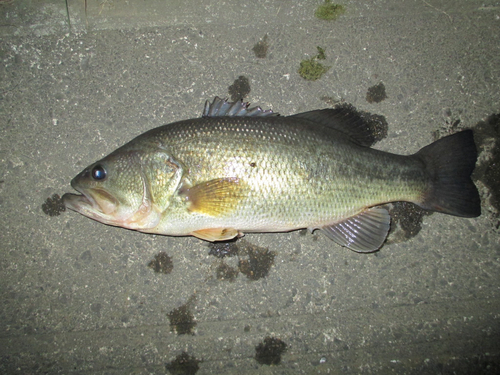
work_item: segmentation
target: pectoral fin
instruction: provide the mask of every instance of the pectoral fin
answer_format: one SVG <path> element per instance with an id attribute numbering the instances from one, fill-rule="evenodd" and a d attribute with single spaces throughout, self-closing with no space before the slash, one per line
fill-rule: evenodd
<path id="1" fill-rule="evenodd" d="M 210 229 L 205 229 L 192 232 L 190 234 L 200 239 L 212 242 L 217 241 L 222 241 L 229 240 L 237 236 L 243 236 L 238 230 L 231 228 L 208 228 Z"/>
<path id="2" fill-rule="evenodd" d="M 190 211 L 216 217 L 229 213 L 236 209 L 237 205 L 246 195 L 244 186 L 238 178 L 220 178 L 201 183 L 189 188 L 182 190 L 181 194 L 185 196 L 186 200 L 189 204 L 188 209 Z"/>
<path id="3" fill-rule="evenodd" d="M 370 252 L 375 251 L 381 247 L 387 236 L 390 226 L 390 215 L 386 209 L 378 207 L 373 207 L 362 212 L 355 216 L 346 219 L 342 221 L 329 226 L 325 226 L 319 229 L 331 239 L 337 243 L 358 252 Z"/>

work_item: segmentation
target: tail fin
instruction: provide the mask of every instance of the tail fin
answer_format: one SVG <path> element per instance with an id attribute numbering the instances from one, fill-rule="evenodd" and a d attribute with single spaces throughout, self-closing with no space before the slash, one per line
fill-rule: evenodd
<path id="1" fill-rule="evenodd" d="M 474 169 L 477 158 L 477 153 L 472 130 L 466 130 L 461 132 L 445 137 L 421 149 L 415 156 L 420 158 L 425 163 L 427 172 L 431 180 L 431 187 L 420 205 L 427 209 L 462 217 L 477 217 L 482 213 L 478 191 L 470 177 Z"/>

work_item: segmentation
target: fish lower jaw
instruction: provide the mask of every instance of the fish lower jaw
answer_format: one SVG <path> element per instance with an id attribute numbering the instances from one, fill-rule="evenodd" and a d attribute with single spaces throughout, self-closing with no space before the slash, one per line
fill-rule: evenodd
<path id="1" fill-rule="evenodd" d="M 88 197 L 83 194 L 77 194 L 67 193 L 63 195 L 62 200 L 66 208 L 70 209 L 74 211 L 79 212 L 85 211 L 87 212 L 91 211 L 95 211 L 96 203 Z"/>
<path id="2" fill-rule="evenodd" d="M 123 226 L 123 220 L 119 220 L 114 216 L 109 215 L 103 212 L 100 206 L 90 197 L 84 194 L 77 194 L 65 193 L 62 198 L 65 207 L 82 215 L 89 218 L 102 223 L 114 226 Z"/>

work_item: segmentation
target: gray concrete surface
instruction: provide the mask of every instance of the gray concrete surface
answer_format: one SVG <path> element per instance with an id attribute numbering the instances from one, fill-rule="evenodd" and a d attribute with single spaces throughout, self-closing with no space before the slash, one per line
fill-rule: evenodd
<path id="1" fill-rule="evenodd" d="M 460 126 L 471 127 L 500 110 L 500 3 L 496 1 L 401 0 L 347 1 L 345 14 L 332 23 L 314 18 L 319 1 L 150 1 L 88 1 L 86 14 L 83 0 L 68 0 L 70 30 L 64 1 L 26 1 L 0 2 L 0 291 L 0 372 L 11 374 L 166 374 L 166 366 L 184 351 L 199 360 L 199 374 L 358 374 L 492 374 L 500 372 L 500 252 L 498 220 L 488 198 L 491 192 L 478 181 L 483 200 L 483 216 L 473 220 L 435 214 L 424 218 L 422 232 L 408 241 L 384 246 L 377 254 L 358 254 L 337 246 L 320 234 L 251 234 L 245 240 L 277 253 L 269 275 L 254 282 L 241 274 L 232 282 L 215 278 L 219 260 L 208 254 L 207 244 L 197 239 L 154 236 L 102 225 L 70 211 L 50 218 L 40 208 L 49 196 L 72 191 L 69 182 L 81 169 L 142 132 L 165 123 L 201 115 L 204 100 L 227 95 L 228 88 L 239 75 L 248 77 L 252 88 L 247 100 L 286 115 L 327 106 L 322 96 L 345 100 L 360 109 L 385 116 L 389 124 L 389 136 L 375 147 L 406 155 L 433 141 L 432 133 L 460 119 Z M 296 73 L 301 60 L 316 54 L 316 46 L 324 47 L 330 69 L 318 82 L 305 81 Z M 281 339 L 288 346 L 277 366 L 260 365 L 255 359 L 256 348 L 267 336 Z M 179 335 L 171 329 L 168 313 L 186 303 L 197 323 L 192 334 Z M 172 257 L 174 268 L 170 274 L 156 273 L 146 265 L 162 250 Z M 372 105 L 365 100 L 367 88 L 383 81 L 389 98 Z M 266 59 L 256 59 L 251 47 L 267 34 L 270 47 Z M 481 149 L 480 162 L 487 163 L 491 141 Z M 223 261 L 235 267 L 236 258 Z"/>

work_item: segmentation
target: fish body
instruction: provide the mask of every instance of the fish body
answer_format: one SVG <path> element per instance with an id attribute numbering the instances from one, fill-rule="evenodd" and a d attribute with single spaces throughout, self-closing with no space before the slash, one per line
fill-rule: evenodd
<path id="1" fill-rule="evenodd" d="M 73 179 L 72 186 L 83 195 L 66 194 L 63 198 L 67 207 L 98 221 L 144 232 L 176 236 L 192 235 L 210 241 L 227 240 L 248 232 L 283 232 L 302 228 L 319 229 L 336 242 L 357 251 L 374 251 L 381 246 L 387 235 L 390 223 L 389 213 L 379 205 L 395 201 L 409 201 L 428 209 L 465 217 L 474 217 L 480 215 L 480 203 L 477 190 L 470 178 L 477 158 L 472 132 L 468 130 L 442 139 L 409 156 L 398 155 L 369 148 L 369 133 L 360 119 L 337 109 L 318 110 L 285 117 L 257 108 L 249 109 L 246 103 L 229 103 L 216 98 L 211 105 L 207 105 L 203 117 L 177 122 L 148 131 L 88 167 Z"/>

